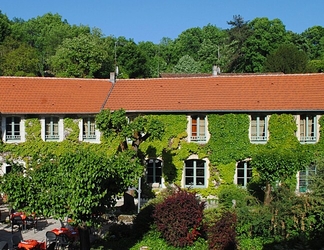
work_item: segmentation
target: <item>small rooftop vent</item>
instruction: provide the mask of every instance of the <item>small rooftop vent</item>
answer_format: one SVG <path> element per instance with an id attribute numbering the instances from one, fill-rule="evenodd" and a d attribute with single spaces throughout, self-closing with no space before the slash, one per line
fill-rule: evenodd
<path id="1" fill-rule="evenodd" d="M 115 72 L 110 72 L 110 82 L 112 82 L 114 84 L 116 81 L 116 76 Z"/>
<path id="2" fill-rule="evenodd" d="M 219 74 L 220 74 L 220 67 L 216 66 L 218 65 L 213 65 L 212 70 L 212 75 L 215 76 Z"/>

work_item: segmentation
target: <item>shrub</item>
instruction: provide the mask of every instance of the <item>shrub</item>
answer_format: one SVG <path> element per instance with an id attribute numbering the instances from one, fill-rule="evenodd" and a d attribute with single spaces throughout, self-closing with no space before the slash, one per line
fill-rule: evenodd
<path id="1" fill-rule="evenodd" d="M 234 206 L 235 206 L 239 207 L 246 204 L 247 198 L 249 194 L 245 189 L 241 188 L 236 185 L 232 184 L 234 185 L 224 185 L 219 187 L 218 196 L 218 200 L 220 205 L 221 205 L 228 209 Z M 233 203 L 233 200 L 235 200 L 235 203 Z"/>
<path id="2" fill-rule="evenodd" d="M 197 199 L 195 193 L 191 193 L 187 191 L 178 188 L 174 193 L 167 197 L 165 199 L 162 203 L 157 204 L 153 213 L 153 218 L 158 230 L 162 235 L 165 240 L 170 244 L 176 247 L 182 247 L 191 245 L 198 237 L 202 232 L 202 226 L 203 212 L 205 204 Z"/>
<path id="3" fill-rule="evenodd" d="M 214 224 L 209 226 L 207 230 L 208 240 L 209 249 L 228 250 L 233 250 L 237 248 L 236 233 L 235 229 L 236 231 L 237 218 L 236 214 L 232 212 L 227 211 L 222 214 L 222 215 L 220 219 L 215 223 Z"/>
<path id="4" fill-rule="evenodd" d="M 239 240 L 239 245 L 241 250 L 262 250 L 264 249 L 263 244 L 264 243 L 262 238 L 244 238 Z"/>
<path id="5" fill-rule="evenodd" d="M 161 249 L 173 250 L 179 250 L 180 248 L 171 246 L 162 238 L 160 232 L 158 232 L 154 227 L 146 234 L 145 234 L 143 238 L 130 248 L 128 249 L 133 250 L 137 250 L 141 248 L 142 246 L 146 246 L 151 250 L 151 249 L 158 250 L 156 249 L 163 250 Z M 203 250 L 208 250 L 208 246 L 206 240 L 202 238 L 198 238 L 192 245 L 181 248 L 182 250 L 198 250 L 196 249 Z M 115 248 L 118 249 L 122 249 L 120 248 Z M 112 249 L 114 248 L 110 248 L 108 249 Z M 122 248 L 125 249 L 127 248 Z"/>

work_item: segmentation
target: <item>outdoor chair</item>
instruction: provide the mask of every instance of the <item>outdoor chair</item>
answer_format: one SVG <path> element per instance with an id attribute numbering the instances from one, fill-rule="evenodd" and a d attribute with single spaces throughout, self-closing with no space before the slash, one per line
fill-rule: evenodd
<path id="1" fill-rule="evenodd" d="M 64 249 L 69 246 L 71 242 L 70 241 L 70 240 L 66 234 L 61 234 L 57 236 L 57 248 L 60 249 Z"/>
<path id="2" fill-rule="evenodd" d="M 27 218 L 26 216 L 25 223 L 25 227 L 26 229 L 31 228 L 35 229 L 34 230 L 34 233 L 37 229 L 37 222 L 36 218 L 32 216 L 28 216 Z"/>
<path id="3" fill-rule="evenodd" d="M 13 229 L 15 225 L 17 225 L 19 229 L 19 230 L 23 230 L 24 228 L 24 222 L 20 216 L 16 216 L 11 219 L 11 224 L 12 232 L 13 234 Z"/>
<path id="4" fill-rule="evenodd" d="M 51 231 L 47 231 L 46 234 L 46 248 L 49 249 L 56 249 L 57 241 L 57 237 L 55 233 Z"/>
<path id="5" fill-rule="evenodd" d="M 11 237 L 12 249 L 18 249 L 18 245 L 21 241 L 21 238 L 19 236 L 15 235 L 14 235 Z"/>

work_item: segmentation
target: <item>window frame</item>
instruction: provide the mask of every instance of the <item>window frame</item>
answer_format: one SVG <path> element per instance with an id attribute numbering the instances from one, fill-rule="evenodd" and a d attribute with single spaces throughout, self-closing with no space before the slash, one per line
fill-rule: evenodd
<path id="1" fill-rule="evenodd" d="M 0 130 L 2 141 L 5 143 L 20 143 L 25 141 L 25 121 L 24 116 L 14 115 L 9 115 L 7 116 L 2 116 L 0 120 Z M 16 119 L 15 118 L 19 119 L 19 121 L 12 121 L 12 119 Z M 10 133 L 8 133 L 8 126 L 10 126 Z M 9 118 L 11 121 L 9 125 L 8 123 Z"/>
<path id="2" fill-rule="evenodd" d="M 96 128 L 95 117 L 86 117 L 82 118 L 82 140 L 86 141 L 87 140 L 96 140 L 97 138 L 96 132 Z"/>
<path id="3" fill-rule="evenodd" d="M 206 160 L 198 159 L 189 159 L 185 161 L 184 166 L 184 185 L 185 187 L 202 188 L 206 188 L 207 186 L 207 164 Z M 199 184 L 198 178 L 203 179 L 203 184 L 201 185 L 197 184 L 198 182 Z M 193 182 L 188 184 L 187 185 L 187 180 L 190 178 L 192 178 Z M 197 174 L 199 170 L 203 170 L 203 175 L 199 175 Z M 203 167 L 197 166 L 197 162 L 202 163 L 203 163 Z M 188 164 L 190 162 L 194 163 L 192 164 L 193 165 L 189 167 Z M 190 169 L 191 171 L 192 169 L 192 174 L 190 175 L 188 174 Z"/>
<path id="4" fill-rule="evenodd" d="M 205 115 L 191 115 L 190 118 L 190 127 L 189 131 L 190 137 L 190 142 L 201 143 L 207 143 L 208 139 L 208 135 L 207 116 Z"/>
<path id="5" fill-rule="evenodd" d="M 237 163 L 235 173 L 235 184 L 240 186 L 244 188 L 246 188 L 248 184 L 251 180 L 253 175 L 252 173 L 253 169 L 252 168 L 249 160 L 245 160 Z M 240 172 L 243 171 L 243 176 L 240 176 Z M 242 165 L 243 165 L 243 167 L 239 167 Z M 243 180 L 243 182 L 239 181 L 242 180 Z"/>
<path id="6" fill-rule="evenodd" d="M 58 115 L 50 115 L 46 116 L 42 116 L 40 117 L 41 129 L 41 137 L 43 141 L 52 142 L 60 142 L 64 140 L 64 121 L 62 116 Z M 46 133 L 48 132 L 46 132 L 48 128 L 46 127 L 48 124 L 49 123 L 45 123 L 52 117 L 57 118 L 58 120 L 58 136 L 53 137 L 53 139 L 50 139 Z"/>
<path id="7" fill-rule="evenodd" d="M 311 143 L 316 143 L 318 140 L 318 118 L 316 114 L 300 114 L 299 117 L 298 131 L 299 141 L 304 144 Z"/>
<path id="8" fill-rule="evenodd" d="M 309 185 L 311 184 L 312 180 L 311 178 L 315 175 L 316 175 L 317 171 L 316 165 L 313 163 L 305 168 L 305 169 L 298 172 L 298 177 L 297 182 L 298 186 L 297 189 L 299 193 L 305 193 L 309 191 Z M 303 185 L 301 185 L 302 182 L 306 183 Z"/>
<path id="9" fill-rule="evenodd" d="M 150 158 L 146 160 L 146 177 L 145 175 L 146 181 L 149 184 L 159 183 L 160 188 L 163 183 L 163 161 L 157 158 Z"/>
<path id="10" fill-rule="evenodd" d="M 253 143 L 265 143 L 268 141 L 269 135 L 268 126 L 268 122 L 269 120 L 268 115 L 264 114 L 254 114 L 250 115 L 250 141 Z M 255 123 L 255 131 L 253 131 L 253 126 Z M 262 123 L 263 121 L 263 125 Z M 255 132 L 255 136 L 254 134 Z"/>
<path id="11" fill-rule="evenodd" d="M 21 141 L 21 117 L 17 116 L 8 116 L 7 118 L 6 116 L 5 127 L 6 128 L 5 131 L 6 131 L 5 140 L 7 142 L 14 142 Z M 11 120 L 9 123 L 9 119 Z M 10 130 L 8 129 L 10 126 Z"/>
<path id="12" fill-rule="evenodd" d="M 45 126 L 44 129 L 45 133 L 44 135 L 45 141 L 59 141 L 60 139 L 60 118 L 56 116 L 49 116 L 44 118 L 44 122 Z M 56 129 L 57 131 L 57 132 L 55 131 Z M 49 126 L 49 130 L 48 128 Z"/>

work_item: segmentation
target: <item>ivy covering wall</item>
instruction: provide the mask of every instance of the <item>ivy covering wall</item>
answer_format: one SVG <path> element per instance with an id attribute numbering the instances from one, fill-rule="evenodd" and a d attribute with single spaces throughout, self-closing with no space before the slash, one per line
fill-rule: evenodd
<path id="1" fill-rule="evenodd" d="M 290 166 L 295 172 L 318 156 L 322 156 L 324 147 L 321 137 L 319 143 L 303 145 L 297 139 L 295 133 L 297 128 L 294 116 L 290 114 L 272 114 L 269 121 L 269 132 L 270 138 L 266 144 L 251 144 L 249 138 L 249 128 L 250 120 L 248 114 L 208 114 L 208 128 L 210 135 L 210 139 L 207 144 L 202 145 L 187 142 L 187 115 L 171 114 L 169 115 L 155 115 L 157 119 L 165 124 L 165 133 L 162 139 L 158 141 L 150 140 L 143 142 L 140 146 L 141 152 L 148 158 L 159 158 L 163 160 L 163 174 L 166 182 L 180 184 L 185 160 L 192 155 L 198 155 L 199 159 L 208 158 L 210 162 L 209 168 L 210 172 L 209 187 L 203 190 L 198 190 L 204 195 L 215 194 L 217 185 L 233 184 L 236 162 L 251 158 L 254 165 L 264 164 L 264 157 L 256 157 L 272 151 L 272 157 L 280 156 L 295 157 L 297 161 L 289 161 Z M 100 145 L 79 141 L 79 118 L 64 118 L 64 142 L 44 142 L 41 138 L 41 126 L 38 118 L 28 118 L 25 123 L 26 129 L 26 142 L 17 144 L 0 143 L 0 148 L 2 155 L 9 159 L 21 159 L 27 162 L 34 156 L 52 154 L 59 155 L 66 151 L 75 151 L 80 147 L 91 150 L 104 152 L 108 155 L 114 155 L 120 142 L 114 137 L 102 138 Z M 319 120 L 320 128 L 320 134 L 323 133 L 323 117 Z M 256 181 L 261 173 L 254 171 Z M 291 185 L 295 185 L 294 179 L 291 175 Z"/>

